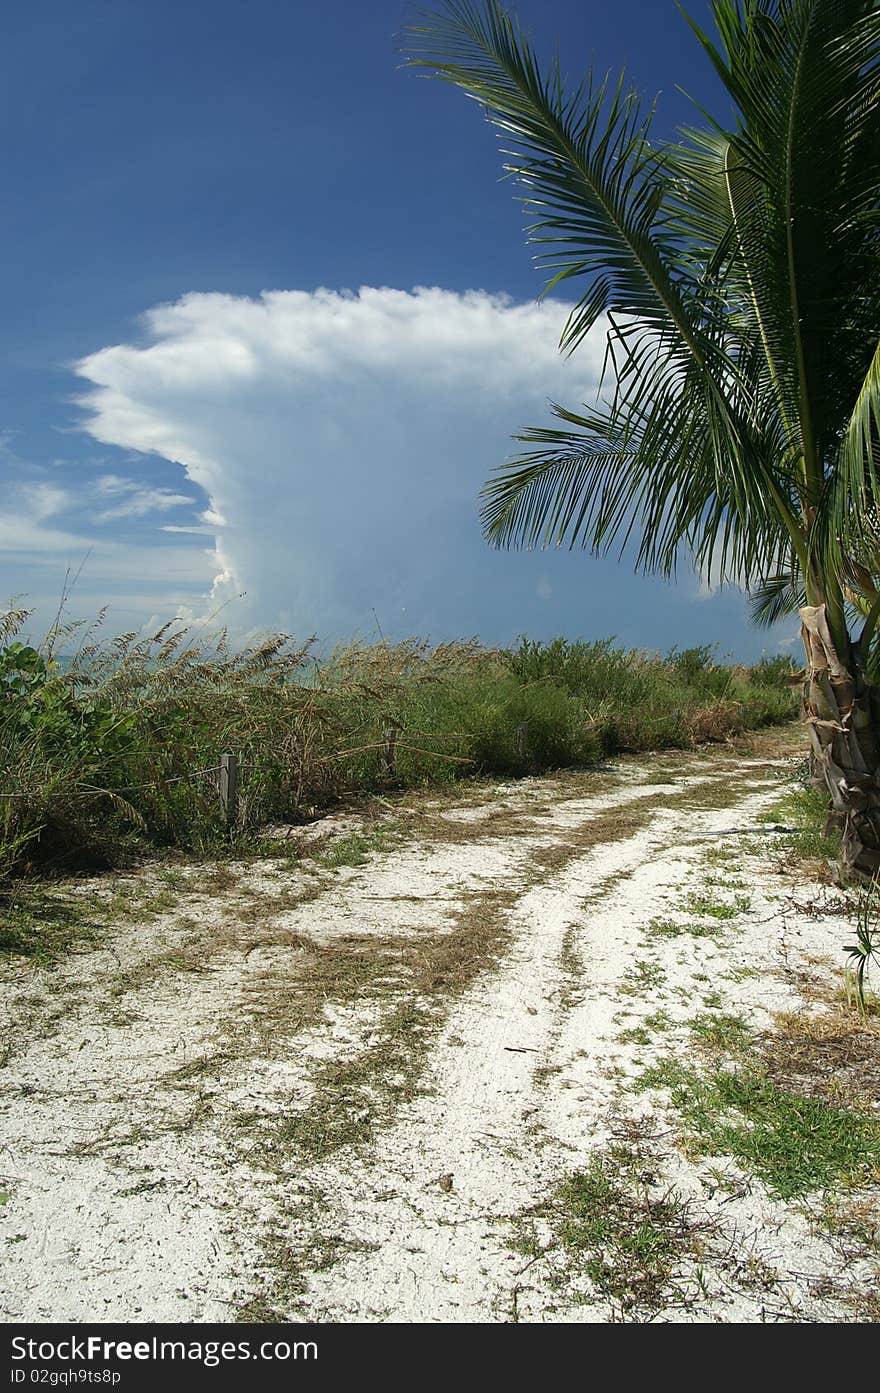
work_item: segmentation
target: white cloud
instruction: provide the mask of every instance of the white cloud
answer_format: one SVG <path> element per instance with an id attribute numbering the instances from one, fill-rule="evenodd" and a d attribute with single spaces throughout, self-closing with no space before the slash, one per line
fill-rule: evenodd
<path id="1" fill-rule="evenodd" d="M 183 525 L 165 524 L 160 527 L 161 532 L 170 533 L 204 535 L 214 535 L 214 528 L 203 524 Z"/>
<path id="2" fill-rule="evenodd" d="M 87 528 L 65 525 L 64 515 L 76 501 L 73 492 L 44 483 L 22 483 L 10 485 L 7 507 L 0 507 L 0 554 L 7 555 L 11 569 L 3 575 L 6 591 L 0 591 L 0 606 L 14 595 L 23 597 L 25 604 L 35 607 L 43 620 L 52 618 L 67 576 L 79 575 L 73 601 L 79 613 L 92 616 L 108 601 L 127 615 L 146 615 L 155 605 L 156 596 L 162 596 L 166 611 L 193 604 L 211 583 L 219 565 L 214 547 L 168 543 L 159 546 L 141 542 L 133 544 L 91 535 Z"/>
<path id="3" fill-rule="evenodd" d="M 19 503 L 25 515 L 35 522 L 40 522 L 64 512 L 69 505 L 70 495 L 66 489 L 47 483 L 21 484 L 18 488 Z"/>
<path id="4" fill-rule="evenodd" d="M 147 487 L 135 481 L 111 474 L 100 476 L 95 485 L 95 490 L 99 497 L 119 498 L 119 502 L 95 514 L 95 521 L 102 522 L 142 517 L 154 512 L 162 512 L 197 502 L 194 496 L 180 494 L 166 488 Z"/>
<path id="5" fill-rule="evenodd" d="M 356 295 L 323 290 L 266 292 L 258 299 L 194 293 L 145 315 L 146 342 L 106 348 L 80 361 L 76 371 L 92 385 L 84 398 L 88 430 L 99 442 L 176 460 L 210 500 L 201 522 L 217 531 L 217 572 L 209 605 L 243 591 L 248 594 L 242 623 L 277 624 L 332 636 L 372 630 L 374 608 L 386 632 L 470 633 L 495 621 L 515 633 L 518 586 L 529 604 L 535 601 L 534 559 L 490 553 L 479 534 L 477 494 L 489 471 L 511 453 L 510 434 L 547 418 L 548 395 L 573 404 L 593 396 L 605 345 L 598 329 L 573 360 L 561 359 L 556 345 L 568 308 L 557 301 L 519 305 L 487 293 L 364 288 Z M 179 506 L 186 495 L 153 490 L 153 506 Z M 117 508 L 145 493 L 122 493 Z M 119 476 L 105 476 L 108 498 Z"/>

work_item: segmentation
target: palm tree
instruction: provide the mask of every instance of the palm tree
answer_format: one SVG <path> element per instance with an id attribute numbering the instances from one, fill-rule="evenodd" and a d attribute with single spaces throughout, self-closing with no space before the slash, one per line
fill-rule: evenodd
<path id="1" fill-rule="evenodd" d="M 458 86 L 478 102 L 502 135 L 506 169 L 520 187 L 539 264 L 550 272 L 546 290 L 570 281 L 581 294 L 564 327 L 560 348 L 572 353 L 597 323 L 607 330 L 606 387 L 595 404 L 575 411 L 554 404 L 555 423 L 517 436 L 530 448 L 494 473 L 483 494 L 484 533 L 494 545 L 580 545 L 597 552 L 633 543 L 639 569 L 669 575 L 685 557 L 707 574 L 748 588 L 754 617 L 765 624 L 799 610 L 807 660 L 801 680 L 815 775 L 827 787 L 850 869 L 874 875 L 880 868 L 880 644 L 880 43 L 878 0 L 712 0 L 716 39 L 687 20 L 731 98 L 735 115 L 725 124 L 707 117 L 673 144 L 651 140 L 651 113 L 621 79 L 568 86 L 557 63 L 544 72 L 516 22 L 497 4 L 447 0 L 445 9 L 408 29 L 407 62 Z"/>

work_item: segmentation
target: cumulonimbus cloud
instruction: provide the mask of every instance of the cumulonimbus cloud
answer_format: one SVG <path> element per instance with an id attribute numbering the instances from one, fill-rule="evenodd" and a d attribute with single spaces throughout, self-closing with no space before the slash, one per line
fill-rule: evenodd
<path id="1" fill-rule="evenodd" d="M 210 501 L 204 517 L 216 531 L 219 568 L 209 604 L 246 591 L 246 622 L 338 636 L 372 630 L 374 610 L 385 630 L 395 634 L 424 631 L 443 636 L 483 631 L 488 638 L 517 631 L 516 605 L 546 605 L 557 589 L 545 577 L 554 560 L 497 555 L 485 546 L 478 525 L 478 492 L 489 471 L 511 454 L 510 433 L 546 418 L 548 396 L 576 403 L 594 395 L 605 339 L 598 329 L 569 362 L 558 354 L 558 337 L 568 309 L 558 301 L 522 304 L 482 292 L 364 288 L 355 294 L 327 290 L 267 292 L 255 299 L 221 294 L 191 294 L 147 313 L 143 341 L 101 349 L 78 362 L 76 370 L 87 382 L 85 427 L 98 441 L 175 460 Z"/>

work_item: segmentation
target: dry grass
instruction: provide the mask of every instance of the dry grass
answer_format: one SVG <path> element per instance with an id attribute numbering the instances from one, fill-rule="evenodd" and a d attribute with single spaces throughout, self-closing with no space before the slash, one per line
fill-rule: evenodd
<path id="1" fill-rule="evenodd" d="M 848 1101 L 866 1109 L 880 1107 L 880 1010 L 875 1006 L 865 1014 L 833 998 L 824 1010 L 776 1015 L 773 1031 L 762 1037 L 763 1055 L 768 1076 L 790 1092 L 809 1097 L 820 1097 L 838 1105 Z"/>
<path id="2" fill-rule="evenodd" d="M 453 1000 L 496 961 L 507 939 L 506 912 L 516 899 L 515 891 L 493 890 L 477 894 L 456 917 L 451 929 L 441 935 L 420 940 L 395 940 L 381 945 L 382 952 L 393 953 L 393 969 L 372 977 L 372 999 L 381 998 L 388 1006 L 369 1046 L 350 1057 L 319 1064 L 313 1074 L 314 1095 L 309 1106 L 281 1124 L 281 1143 L 294 1145 L 299 1155 L 310 1161 L 322 1159 L 343 1147 L 366 1145 L 399 1105 L 414 1094 L 422 1075 L 429 1047 Z M 362 1002 L 369 998 L 363 990 L 357 997 Z"/>
<path id="3" fill-rule="evenodd" d="M 515 651 L 487 650 L 474 641 L 431 646 L 424 642 L 349 646 L 323 658 L 284 635 L 272 635 L 246 649 L 233 649 L 225 633 L 205 637 L 173 622 L 148 639 L 132 633 L 107 641 L 98 632 L 54 631 L 38 649 L 16 641 L 26 613 L 0 615 L 0 659 L 8 700 L 0 718 L 0 874 L 31 866 L 123 863 L 145 844 L 211 851 L 228 839 L 251 838 L 270 821 L 297 821 L 361 795 L 444 784 L 491 772 L 512 776 L 596 763 L 611 751 L 690 746 L 791 717 L 793 702 L 782 681 L 784 663 L 747 670 L 716 664 L 709 649 L 661 657 L 614 649 L 610 643 L 521 644 Z M 219 804 L 216 765 L 225 749 L 240 756 L 242 772 L 237 818 L 228 829 Z M 54 659 L 62 644 L 76 654 L 61 664 Z M 386 733 L 395 731 L 393 756 Z"/>

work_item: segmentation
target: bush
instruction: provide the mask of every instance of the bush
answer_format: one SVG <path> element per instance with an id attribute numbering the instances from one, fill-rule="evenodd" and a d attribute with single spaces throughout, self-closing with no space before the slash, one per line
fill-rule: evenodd
<path id="1" fill-rule="evenodd" d="M 613 641 L 536 643 L 523 638 L 512 651 L 487 650 L 474 641 L 431 648 L 423 643 L 352 645 L 323 657 L 279 634 L 234 652 L 221 632 L 210 641 L 169 625 L 147 640 L 131 633 L 106 643 L 82 643 L 73 658 L 57 659 L 50 644 L 37 648 L 19 641 L 17 631 L 25 615 L 7 615 L 0 652 L 0 872 L 51 861 L 120 860 L 136 845 L 174 845 L 200 851 L 226 835 L 218 800 L 216 766 L 223 751 L 236 752 L 243 766 L 237 831 L 251 834 L 271 820 L 301 819 L 344 799 L 386 788 L 448 781 L 470 774 L 516 775 L 596 761 L 609 752 L 692 745 L 793 716 L 795 699 L 781 681 L 784 666 L 774 662 L 752 670 L 715 664 L 710 649 L 674 650 L 667 658 L 615 648 Z"/>

